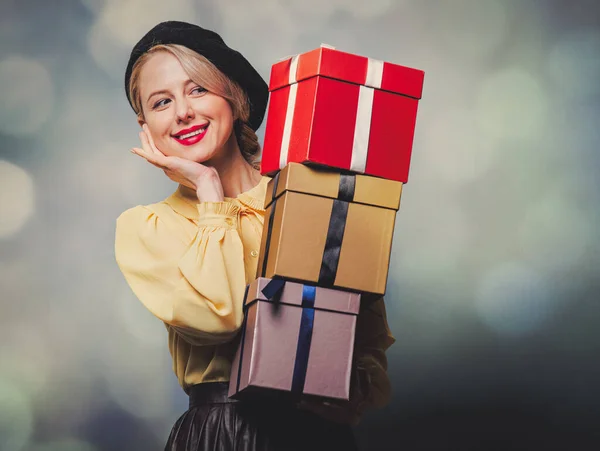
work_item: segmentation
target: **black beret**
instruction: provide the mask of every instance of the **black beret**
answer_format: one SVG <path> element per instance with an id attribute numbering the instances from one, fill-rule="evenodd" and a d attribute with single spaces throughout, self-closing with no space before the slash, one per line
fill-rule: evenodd
<path id="1" fill-rule="evenodd" d="M 255 132 L 262 123 L 265 114 L 268 98 L 268 86 L 260 75 L 241 53 L 228 47 L 220 36 L 214 32 L 189 23 L 177 21 L 167 21 L 158 24 L 147 33 L 134 47 L 130 56 L 125 75 L 125 91 L 130 104 L 133 108 L 132 102 L 129 96 L 129 82 L 134 64 L 142 55 L 155 45 L 162 44 L 180 44 L 204 56 L 228 77 L 239 84 L 246 93 L 250 104 L 250 113 L 248 124 Z"/>

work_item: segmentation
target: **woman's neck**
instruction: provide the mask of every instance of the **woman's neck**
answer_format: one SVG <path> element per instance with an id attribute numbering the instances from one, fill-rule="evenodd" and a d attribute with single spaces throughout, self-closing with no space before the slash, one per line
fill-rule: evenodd
<path id="1" fill-rule="evenodd" d="M 220 178 L 223 189 L 224 197 L 234 198 L 247 191 L 255 187 L 261 181 L 262 177 L 259 171 L 255 169 L 240 154 L 239 160 L 230 164 L 223 168 L 216 168 Z"/>
<path id="2" fill-rule="evenodd" d="M 217 170 L 223 189 L 224 196 L 230 198 L 235 198 L 259 184 L 262 178 L 260 171 L 256 170 L 243 156 L 234 138 L 234 142 L 229 151 L 221 153 L 221 158 L 215 158 L 202 164 L 213 167 Z M 189 191 L 190 196 L 195 196 L 191 189 L 180 185 L 182 191 Z"/>

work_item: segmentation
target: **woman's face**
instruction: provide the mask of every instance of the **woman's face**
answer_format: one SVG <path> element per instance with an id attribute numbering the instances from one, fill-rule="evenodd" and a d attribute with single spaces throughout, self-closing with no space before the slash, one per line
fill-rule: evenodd
<path id="1" fill-rule="evenodd" d="M 235 143 L 235 137 L 233 133 L 233 117 L 232 110 L 227 100 L 215 94 L 208 92 L 202 87 L 191 81 L 176 57 L 167 52 L 162 51 L 154 54 L 146 61 L 140 72 L 139 89 L 144 118 L 139 120 L 140 124 L 146 123 L 156 146 L 166 156 L 177 156 L 201 163 L 211 159 L 227 146 Z"/>

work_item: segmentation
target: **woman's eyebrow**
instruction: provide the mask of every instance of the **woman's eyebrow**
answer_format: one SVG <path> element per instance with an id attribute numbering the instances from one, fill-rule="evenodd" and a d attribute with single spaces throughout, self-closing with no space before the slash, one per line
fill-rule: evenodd
<path id="1" fill-rule="evenodd" d="M 148 101 L 153 97 L 157 95 L 169 94 L 171 93 L 167 90 L 158 90 L 160 91 L 156 91 L 149 95 L 148 100 L 146 101 Z"/>

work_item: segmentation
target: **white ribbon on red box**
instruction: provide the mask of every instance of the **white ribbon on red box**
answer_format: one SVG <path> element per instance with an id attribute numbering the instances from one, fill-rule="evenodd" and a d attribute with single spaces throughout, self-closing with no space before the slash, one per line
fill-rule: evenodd
<path id="1" fill-rule="evenodd" d="M 383 76 L 384 61 L 368 58 L 368 62 L 364 85 L 359 86 L 359 95 L 354 133 L 350 170 L 359 173 L 364 173 L 366 169 L 371 119 L 373 107 L 374 89 L 380 89 Z M 279 168 L 283 169 L 287 164 L 290 140 L 297 94 L 297 71 L 299 55 L 293 55 L 290 60 L 289 81 L 290 89 L 288 97 L 280 155 Z M 324 48 L 336 49 L 326 44 L 320 44 Z"/>
<path id="2" fill-rule="evenodd" d="M 287 106 L 285 119 L 281 146 L 279 167 L 282 169 L 287 165 L 288 154 L 293 120 L 297 94 L 298 84 L 296 78 L 299 55 L 296 55 L 291 58 L 289 76 L 289 82 L 290 88 L 288 96 Z"/>
<path id="3" fill-rule="evenodd" d="M 354 133 L 351 163 L 349 170 L 360 173 L 364 173 L 366 169 L 372 112 L 373 108 L 374 90 L 381 88 L 383 73 L 383 61 L 376 60 L 369 58 L 365 83 L 366 86 L 361 85 L 359 89 L 359 95 L 355 128 Z"/>

